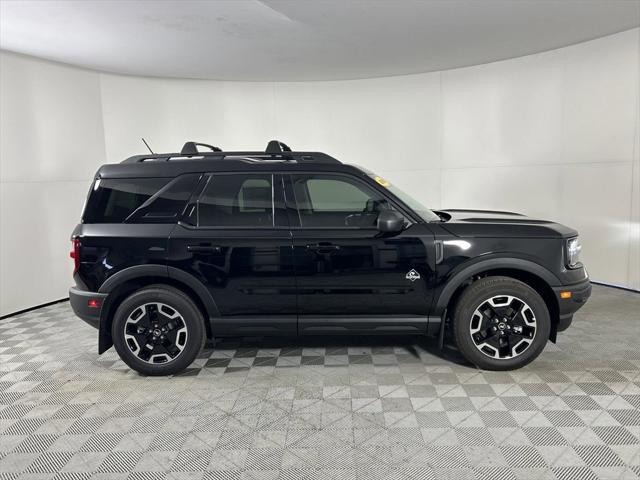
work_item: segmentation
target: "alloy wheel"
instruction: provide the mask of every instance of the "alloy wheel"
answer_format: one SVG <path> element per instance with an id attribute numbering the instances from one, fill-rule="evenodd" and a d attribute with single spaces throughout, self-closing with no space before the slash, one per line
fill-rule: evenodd
<path id="1" fill-rule="evenodd" d="M 174 308 L 166 304 L 158 302 L 144 304 L 134 309 L 126 319 L 124 336 L 126 345 L 133 354 L 146 363 L 157 364 L 170 362 L 178 357 L 184 349 L 187 343 L 188 333 L 185 321 L 180 313 Z"/>
<path id="2" fill-rule="evenodd" d="M 510 359 L 518 356 L 525 352 L 533 342 L 537 331 L 537 322 L 534 312 L 528 304 L 518 297 L 506 295 L 496 295 L 482 302 L 473 313 L 470 325 L 470 335 L 477 349 L 489 357 L 496 359 Z"/>

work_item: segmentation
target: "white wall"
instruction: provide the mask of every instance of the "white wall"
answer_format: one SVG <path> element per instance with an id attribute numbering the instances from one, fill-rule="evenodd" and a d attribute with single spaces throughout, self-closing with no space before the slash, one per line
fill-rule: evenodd
<path id="1" fill-rule="evenodd" d="M 105 161 L 104 137 L 100 93 L 100 74 L 66 67 L 34 59 L 2 53 L 0 57 L 0 315 L 66 297 L 68 286 L 72 283 L 69 236 L 78 219 L 89 185 L 96 168 Z"/>
<path id="2" fill-rule="evenodd" d="M 557 220 L 577 228 L 583 237 L 583 257 L 593 279 L 640 289 L 638 281 L 640 238 L 631 239 L 631 231 L 640 221 L 637 210 L 632 218 L 632 191 L 639 188 L 638 149 L 634 149 L 639 127 L 639 29 L 551 52 L 493 64 L 443 73 L 443 147 L 442 204 L 456 206 L 474 204 L 480 207 L 516 210 Z"/>
<path id="3" fill-rule="evenodd" d="M 201 140 L 229 149 L 263 149 L 268 139 L 277 138 L 298 149 L 325 151 L 349 163 L 356 163 L 378 171 L 432 207 L 461 207 L 512 210 L 556 220 L 578 228 L 583 236 L 584 258 L 593 279 L 640 289 L 640 158 L 639 29 L 541 54 L 474 67 L 419 75 L 339 82 L 251 83 L 136 78 L 82 71 L 10 54 L 2 53 L 2 226 L 0 240 L 2 257 L 1 313 L 64 297 L 68 281 L 67 242 L 71 227 L 77 220 L 87 186 L 97 165 L 105 160 L 112 163 L 144 150 L 140 137 L 144 136 L 156 151 L 176 151 L 185 140 Z M 8 205 L 22 205 L 20 198 L 28 198 L 30 212 L 42 206 L 37 232 L 19 237 L 12 226 L 33 228 L 21 220 L 23 213 Z M 46 265 L 46 275 L 25 272 L 22 262 L 23 239 L 28 242 L 30 261 L 37 266 Z M 24 281 L 37 287 L 32 295 L 23 288 Z"/>

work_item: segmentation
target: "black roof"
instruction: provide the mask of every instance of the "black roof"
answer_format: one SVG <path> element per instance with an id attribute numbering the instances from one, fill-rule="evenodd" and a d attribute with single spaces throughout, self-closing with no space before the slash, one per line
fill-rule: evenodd
<path id="1" fill-rule="evenodd" d="M 275 140 L 269 143 L 265 151 L 223 151 L 217 147 L 195 142 L 187 142 L 179 153 L 154 153 L 132 156 L 118 164 L 110 164 L 102 166 L 98 173 L 101 177 L 121 178 L 132 177 L 174 177 L 180 174 L 215 171 L 227 172 L 240 171 L 358 171 L 355 167 L 346 165 L 331 156 L 321 152 L 306 152 L 292 151 L 287 145 Z M 198 150 L 198 146 L 207 148 L 211 151 L 202 152 Z"/>

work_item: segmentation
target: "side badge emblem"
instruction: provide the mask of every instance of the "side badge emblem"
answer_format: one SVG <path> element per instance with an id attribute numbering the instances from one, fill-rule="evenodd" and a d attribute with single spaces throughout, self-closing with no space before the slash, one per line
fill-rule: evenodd
<path id="1" fill-rule="evenodd" d="M 421 278 L 420 274 L 416 271 L 417 270 L 412 269 L 406 274 L 405 278 L 413 282 Z"/>

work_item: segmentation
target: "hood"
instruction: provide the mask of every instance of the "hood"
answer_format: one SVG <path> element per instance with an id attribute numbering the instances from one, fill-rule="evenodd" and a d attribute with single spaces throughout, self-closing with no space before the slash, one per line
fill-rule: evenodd
<path id="1" fill-rule="evenodd" d="M 459 236 L 486 237 L 506 236 L 511 237 L 564 238 L 578 235 L 574 229 L 551 221 L 533 218 L 517 213 L 500 211 L 478 210 L 446 209 L 437 211 L 449 218 L 441 225 L 452 234 Z"/>

